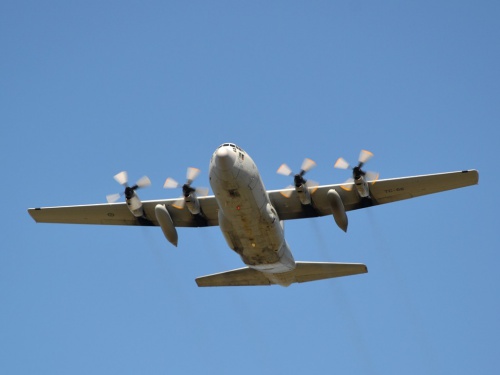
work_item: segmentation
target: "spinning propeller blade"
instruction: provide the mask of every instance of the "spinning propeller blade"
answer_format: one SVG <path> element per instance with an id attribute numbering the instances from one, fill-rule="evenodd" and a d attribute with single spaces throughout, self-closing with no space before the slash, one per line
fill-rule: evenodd
<path id="1" fill-rule="evenodd" d="M 178 209 L 182 210 L 184 208 L 185 202 L 184 197 L 179 198 L 181 199 L 176 200 L 172 206 Z"/>
<path id="2" fill-rule="evenodd" d="M 292 174 L 292 170 L 285 164 L 283 164 L 278 168 L 277 173 L 283 175 L 288 176 Z"/>
<path id="3" fill-rule="evenodd" d="M 302 175 L 316 166 L 316 163 L 312 160 L 308 158 L 305 158 L 303 162 L 301 168 L 301 172 L 300 172 Z"/>
<path id="4" fill-rule="evenodd" d="M 372 183 L 373 185 L 379 178 L 379 173 L 377 172 L 367 171 L 365 175 L 366 180 Z"/>
<path id="5" fill-rule="evenodd" d="M 115 194 L 111 194 L 106 196 L 107 202 L 109 203 L 113 203 L 119 200 L 121 196 L 121 194 L 117 193 Z"/>
<path id="6" fill-rule="evenodd" d="M 343 190 L 347 191 L 351 191 L 353 188 L 354 180 L 352 177 L 350 178 L 344 182 L 344 184 L 340 186 Z"/>
<path id="7" fill-rule="evenodd" d="M 168 188 L 177 188 L 179 185 L 179 183 L 175 180 L 174 179 L 169 177 L 170 178 L 167 178 L 165 182 L 163 187 L 167 189 Z"/>
<path id="8" fill-rule="evenodd" d="M 147 176 L 144 176 L 136 182 L 136 186 L 139 188 L 147 187 L 151 185 L 151 181 L 150 180 Z"/>
<path id="9" fill-rule="evenodd" d="M 319 185 L 319 183 L 315 181 L 311 180 L 307 180 L 309 181 L 306 181 L 306 185 L 308 189 L 312 189 L 311 192 L 311 194 L 314 194 L 316 191 Z"/>
<path id="10" fill-rule="evenodd" d="M 121 185 L 126 186 L 128 182 L 128 175 L 126 171 L 122 171 L 114 176 L 114 179 Z"/>
<path id="11" fill-rule="evenodd" d="M 201 171 L 200 170 L 200 169 L 192 167 L 189 167 L 187 170 L 186 176 L 187 180 L 187 183 L 190 184 L 195 180 Z"/>
<path id="12" fill-rule="evenodd" d="M 292 196 L 293 190 L 291 190 L 292 189 L 294 189 L 294 186 L 292 185 L 290 185 L 285 188 L 290 190 L 282 191 L 280 191 L 280 194 L 286 198 L 290 198 L 291 194 Z"/>
<path id="13" fill-rule="evenodd" d="M 361 150 L 358 160 L 358 165 L 352 168 L 352 178 L 350 178 L 343 184 L 349 184 L 340 186 L 345 190 L 348 191 L 352 190 L 354 180 L 360 178 L 364 176 L 366 181 L 374 183 L 378 180 L 379 176 L 378 172 L 365 171 L 361 169 L 364 164 L 371 159 L 375 155 L 371 152 L 366 150 Z M 349 169 L 350 167 L 349 163 L 345 159 L 341 157 L 335 162 L 334 168 L 341 169 Z"/>
<path id="14" fill-rule="evenodd" d="M 361 150 L 358 160 L 361 166 L 369 160 L 375 155 L 369 151 L 365 150 Z"/>
<path id="15" fill-rule="evenodd" d="M 119 184 L 125 187 L 124 191 L 121 193 L 111 194 L 106 196 L 107 202 L 112 203 L 118 201 L 123 194 L 128 198 L 132 196 L 137 189 L 152 185 L 150 179 L 146 176 L 144 176 L 138 180 L 134 186 L 130 187 L 128 185 L 128 174 L 125 170 L 115 175 L 114 178 Z"/>
<path id="16" fill-rule="evenodd" d="M 334 168 L 341 169 L 347 169 L 349 168 L 349 164 L 346 160 L 341 157 L 337 160 L 337 161 L 334 166 Z"/>
<path id="17" fill-rule="evenodd" d="M 209 189 L 205 187 L 197 187 L 195 189 L 197 196 L 203 197 L 208 195 L 209 191 Z"/>

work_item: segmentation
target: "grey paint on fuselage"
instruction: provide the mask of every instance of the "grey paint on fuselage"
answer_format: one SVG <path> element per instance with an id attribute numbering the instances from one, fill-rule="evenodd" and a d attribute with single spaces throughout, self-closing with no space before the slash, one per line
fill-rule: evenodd
<path id="1" fill-rule="evenodd" d="M 274 274 L 281 274 L 294 269 L 296 265 L 292 255 L 284 238 L 284 227 L 271 203 L 256 166 L 254 162 L 249 155 L 236 145 L 227 143 L 220 146 L 214 153 L 211 159 L 209 170 L 210 183 L 219 207 L 219 225 L 229 247 L 239 254 L 245 264 L 252 268 L 263 272 L 271 279 L 280 284 L 289 284 L 284 278 Z"/>

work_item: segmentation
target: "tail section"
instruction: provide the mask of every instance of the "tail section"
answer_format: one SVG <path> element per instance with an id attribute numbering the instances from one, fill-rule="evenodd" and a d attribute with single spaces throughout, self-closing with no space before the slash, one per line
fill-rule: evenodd
<path id="1" fill-rule="evenodd" d="M 267 285 L 278 284 L 286 287 L 292 283 L 299 283 L 345 276 L 360 274 L 369 272 L 364 264 L 350 263 L 303 262 L 296 262 L 296 268 L 288 272 L 274 274 L 261 272 L 251 268 L 247 267 L 210 275 L 200 277 L 196 279 L 198 287 L 219 286 L 244 286 Z"/>

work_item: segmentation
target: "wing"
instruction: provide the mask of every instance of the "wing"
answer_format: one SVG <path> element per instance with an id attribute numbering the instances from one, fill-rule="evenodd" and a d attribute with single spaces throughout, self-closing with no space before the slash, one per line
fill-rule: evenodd
<path id="1" fill-rule="evenodd" d="M 477 184 L 479 177 L 477 170 L 468 170 L 463 171 L 408 177 L 380 180 L 370 186 L 371 200 L 361 200 L 355 188 L 350 191 L 343 190 L 340 185 L 327 185 L 318 187 L 312 197 L 314 205 L 303 206 L 300 202 L 294 189 L 291 189 L 291 195 L 288 199 L 281 194 L 284 190 L 268 191 L 269 196 L 279 216 L 283 220 L 323 216 L 333 214 L 326 195 L 330 189 L 334 189 L 340 196 L 344 204 L 345 210 L 349 211 L 366 207 L 379 205 L 459 188 Z"/>
<path id="2" fill-rule="evenodd" d="M 284 220 L 323 216 L 333 214 L 327 199 L 327 193 L 331 188 L 338 192 L 344 204 L 346 211 L 377 205 L 473 185 L 478 183 L 478 172 L 474 170 L 381 180 L 370 186 L 372 201 L 362 201 L 355 190 L 346 191 L 339 185 L 327 185 L 318 187 L 313 196 L 314 205 L 302 206 L 295 192 L 292 188 L 290 198 L 286 198 L 281 194 L 284 190 L 268 191 L 269 196 L 280 218 Z M 180 210 L 173 206 L 177 199 L 143 201 L 145 218 L 137 218 L 132 215 L 125 203 L 102 204 L 34 208 L 27 210 L 36 222 L 43 223 L 99 224 L 110 225 L 128 225 L 159 226 L 154 209 L 157 204 L 164 204 L 176 227 L 193 227 L 214 226 L 218 225 L 218 205 L 214 196 L 198 197 L 203 216 L 194 216 L 185 207 Z"/>
<path id="3" fill-rule="evenodd" d="M 129 210 L 126 203 L 101 204 L 34 208 L 28 209 L 29 213 L 36 222 L 41 223 L 60 223 L 83 224 L 126 225 L 159 226 L 155 213 L 155 208 L 157 204 L 164 204 L 171 217 L 173 222 L 176 227 L 194 227 L 213 226 L 218 225 L 218 206 L 214 196 L 198 197 L 203 216 L 195 216 L 190 213 L 186 206 L 182 209 L 178 209 L 172 206 L 178 199 L 143 201 L 143 205 L 145 218 L 136 218 Z"/>

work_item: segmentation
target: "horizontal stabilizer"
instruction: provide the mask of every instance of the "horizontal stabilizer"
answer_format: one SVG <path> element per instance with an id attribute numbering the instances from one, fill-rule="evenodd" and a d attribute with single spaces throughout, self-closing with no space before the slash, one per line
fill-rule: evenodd
<path id="1" fill-rule="evenodd" d="M 199 287 L 212 286 L 241 286 L 264 285 L 271 285 L 270 281 L 263 273 L 248 267 L 233 270 L 210 275 L 200 277 L 196 279 L 196 282 Z"/>
<path id="2" fill-rule="evenodd" d="M 338 263 L 316 262 L 296 262 L 297 268 L 293 271 L 295 274 L 295 280 L 300 283 L 312 281 L 332 278 L 367 273 L 368 271 L 366 265 L 357 263 Z"/>
<path id="3" fill-rule="evenodd" d="M 338 277 L 367 273 L 367 268 L 364 264 L 346 263 L 305 262 L 297 262 L 294 270 L 288 272 L 271 274 L 258 271 L 248 267 L 200 277 L 196 279 L 198 287 L 219 286 L 249 286 L 278 284 L 286 287 L 292 283 L 299 283 Z"/>

